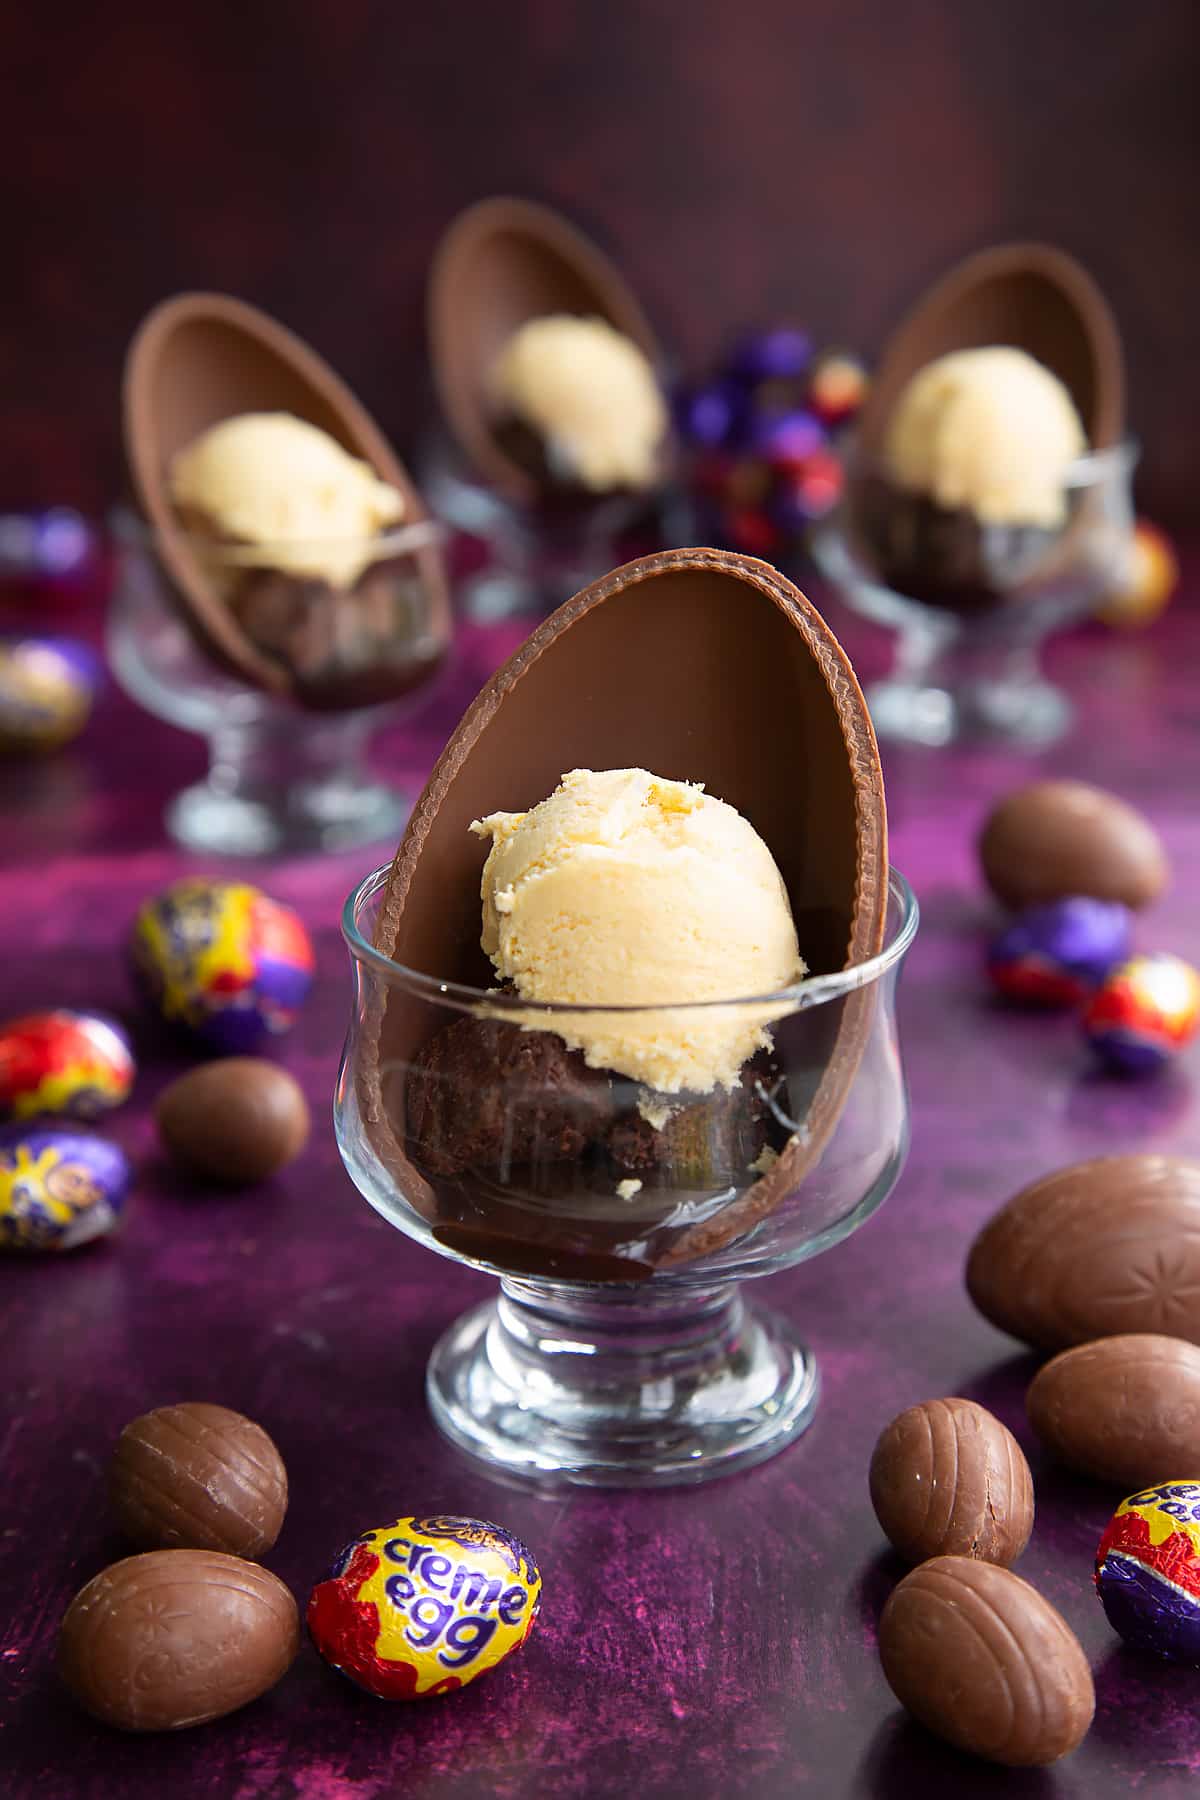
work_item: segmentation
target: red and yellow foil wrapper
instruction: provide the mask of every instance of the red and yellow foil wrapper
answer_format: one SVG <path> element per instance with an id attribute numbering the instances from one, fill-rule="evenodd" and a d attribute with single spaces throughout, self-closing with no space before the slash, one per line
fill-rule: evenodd
<path id="1" fill-rule="evenodd" d="M 1156 1070 L 1193 1039 L 1200 1024 L 1200 975 L 1187 963 L 1172 954 L 1160 953 L 1133 957 L 1117 967 L 1093 997 L 1083 1016 L 1084 1030 L 1094 1049 L 1108 1065 L 1124 1073 L 1141 1074 Z"/>
<path id="2" fill-rule="evenodd" d="M 1097 1548 L 1095 1576 L 1097 1589 L 1110 1623 L 1130 1645 L 1174 1661 L 1200 1663 L 1200 1481 L 1172 1481 L 1132 1495 L 1120 1504 Z"/>
<path id="3" fill-rule="evenodd" d="M 336 1560 L 327 1579 L 314 1587 L 307 1610 L 308 1631 L 324 1660 L 380 1699 L 413 1700 L 455 1691 L 497 1665 L 522 1646 L 530 1632 L 540 1604 L 541 1574 L 528 1549 L 504 1529 L 484 1521 L 445 1515 L 403 1517 L 360 1535 Z"/>
<path id="4" fill-rule="evenodd" d="M 129 1040 L 115 1022 L 64 1008 L 15 1018 L 0 1026 L 0 1115 L 23 1119 L 49 1114 L 91 1119 L 123 1103 L 131 1091 L 136 1071 Z"/>

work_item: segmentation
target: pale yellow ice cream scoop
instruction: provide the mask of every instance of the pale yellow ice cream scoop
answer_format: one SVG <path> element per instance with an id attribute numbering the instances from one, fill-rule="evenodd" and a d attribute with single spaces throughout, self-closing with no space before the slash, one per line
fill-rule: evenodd
<path id="1" fill-rule="evenodd" d="M 253 551 L 237 559 L 300 576 L 320 578 L 339 588 L 350 588 L 372 558 L 371 541 L 380 530 L 402 519 L 405 501 L 397 490 L 377 478 L 368 464 L 349 455 L 332 437 L 314 425 L 285 413 L 252 413 L 225 418 L 175 455 L 168 474 L 172 499 L 188 518 Z"/>
<path id="2" fill-rule="evenodd" d="M 666 406 L 652 366 L 637 345 L 601 318 L 555 314 L 532 318 L 508 341 L 490 372 L 494 401 L 535 429 L 545 441 L 550 460 L 568 477 L 595 491 L 649 485 L 655 478 L 658 452 L 667 428 Z"/>
<path id="3" fill-rule="evenodd" d="M 779 1005 L 670 1010 L 670 1004 L 768 995 L 799 981 L 805 973 L 783 880 L 766 844 L 737 810 L 693 784 L 663 779 L 641 769 L 573 770 L 550 797 L 526 813 L 496 813 L 470 827 L 492 842 L 482 876 L 483 947 L 497 969 L 528 1000 L 590 1006 L 635 1006 L 648 1012 L 543 1017 L 529 1021 L 556 1031 L 594 1067 L 612 1069 L 666 1095 L 733 1085 L 745 1060 L 770 1041 L 766 1030 Z"/>
<path id="4" fill-rule="evenodd" d="M 1085 433 L 1071 396 L 1062 382 L 1023 350 L 999 346 L 953 352 L 925 366 L 912 378 L 897 400 L 884 442 L 883 455 L 888 473 L 898 486 L 929 497 L 946 509 L 967 509 L 986 523 L 1056 527 L 1066 516 L 1065 481 L 1069 467 L 1087 448 Z"/>

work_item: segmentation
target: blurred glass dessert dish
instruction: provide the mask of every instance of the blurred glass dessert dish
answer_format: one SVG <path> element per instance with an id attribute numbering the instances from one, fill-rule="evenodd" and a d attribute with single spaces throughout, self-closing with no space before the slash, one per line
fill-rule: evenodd
<path id="1" fill-rule="evenodd" d="M 659 510 L 673 473 L 675 454 L 662 376 L 662 351 L 634 292 L 608 258 L 566 219 L 535 203 L 501 195 L 470 206 L 447 229 L 432 260 L 427 305 L 430 356 L 443 422 L 421 462 L 421 482 L 437 514 L 483 543 L 489 566 L 467 582 L 462 601 L 469 614 L 483 617 L 557 604 L 618 561 L 615 540 Z"/>
<path id="2" fill-rule="evenodd" d="M 894 673 L 867 691 L 873 722 L 882 738 L 935 746 L 964 741 L 1005 741 L 1036 747 L 1052 743 L 1069 728 L 1073 712 L 1069 700 L 1040 670 L 1039 649 L 1050 634 L 1091 615 L 1121 583 L 1133 550 L 1134 514 L 1131 485 L 1139 447 L 1129 440 L 1077 457 L 1062 474 L 1063 515 L 1056 527 L 982 519 L 964 509 L 945 508 L 918 494 L 898 496 L 885 466 L 853 444 L 847 448 L 848 495 L 836 512 L 813 532 L 811 547 L 816 565 L 854 611 L 897 632 Z"/>
<path id="3" fill-rule="evenodd" d="M 249 563 L 240 545 L 218 545 L 206 537 L 190 542 L 190 550 L 229 591 L 245 582 L 244 614 L 261 650 L 340 703 L 316 711 L 291 693 L 253 684 L 213 656 L 182 613 L 159 535 L 128 508 L 111 520 L 117 561 L 107 628 L 108 658 L 125 691 L 156 716 L 208 739 L 210 765 L 205 779 L 178 794 L 168 806 L 167 826 L 178 843 L 202 852 L 256 855 L 346 847 L 395 837 L 408 814 L 406 798 L 370 773 L 365 760 L 371 734 L 411 695 L 418 700 L 445 660 L 447 641 L 413 557 L 428 549 L 438 530 L 425 519 L 375 536 L 350 586 L 334 592 L 319 580 L 280 579 L 270 558 L 286 559 L 290 546 L 259 545 Z"/>
<path id="4" fill-rule="evenodd" d="M 339 1074 L 335 1110 L 339 1149 L 356 1185 L 376 1210 L 423 1246 L 501 1277 L 501 1295 L 456 1321 L 435 1348 L 428 1370 L 428 1395 L 436 1422 L 454 1443 L 486 1464 L 530 1480 L 654 1486 L 705 1479 L 760 1461 L 793 1440 L 810 1420 L 819 1394 L 815 1360 L 787 1323 L 746 1305 L 737 1283 L 790 1266 L 836 1244 L 870 1216 L 894 1186 L 908 1143 L 908 1110 L 895 1023 L 896 980 L 917 928 L 917 903 L 901 875 L 891 872 L 881 952 L 836 974 L 814 976 L 773 993 L 672 1007 L 536 1005 L 516 993 L 472 988 L 407 969 L 375 948 L 390 875 L 381 868 L 349 898 L 342 921 L 356 976 L 355 1010 Z M 704 1095 L 677 1094 L 670 1116 L 656 1123 L 643 1086 L 593 1066 L 573 1045 L 706 1040 L 715 1035 L 760 1044 L 735 1082 Z M 854 1042 L 852 1066 L 831 1110 L 826 1104 L 836 1048 Z"/>

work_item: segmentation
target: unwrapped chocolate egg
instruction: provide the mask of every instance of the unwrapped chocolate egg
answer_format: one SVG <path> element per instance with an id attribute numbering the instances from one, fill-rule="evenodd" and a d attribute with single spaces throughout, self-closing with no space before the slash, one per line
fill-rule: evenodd
<path id="1" fill-rule="evenodd" d="M 14 1018 L 0 1026 L 0 1114 L 25 1119 L 47 1114 L 91 1119 L 121 1104 L 131 1092 L 136 1070 L 128 1035 L 112 1019 L 63 1008 Z"/>
<path id="2" fill-rule="evenodd" d="M 1096 1554 L 1095 1583 L 1109 1623 L 1129 1645 L 1169 1660 L 1200 1667 L 1200 1481 L 1168 1481 L 1129 1496 L 1117 1509 L 1103 1535 Z"/>
<path id="3" fill-rule="evenodd" d="M 1002 1422 L 980 1404 L 952 1396 L 915 1405 L 894 1419 L 879 1437 L 870 1466 L 870 1497 L 881 1527 L 900 1554 L 913 1563 L 948 1554 L 961 1554 L 1008 1567 L 1024 1550 L 1034 1522 L 1034 1493 L 1029 1467 L 1018 1443 Z"/>
<path id="4" fill-rule="evenodd" d="M 979 854 L 986 883 L 1004 904 L 1017 910 L 1076 896 L 1086 896 L 1140 908 L 1157 898 L 1168 882 L 1169 869 L 1163 845 L 1149 819 L 1115 795 L 1084 782 L 1054 779 L 1032 782 L 1006 795 L 989 813 L 979 838 Z"/>
<path id="5" fill-rule="evenodd" d="M 359 1685 L 384 1699 L 414 1699 L 452 1692 L 495 1667 L 526 1641 L 539 1608 L 542 1582 L 538 1568 L 527 1547 L 501 1528 L 479 1520 L 442 1515 L 403 1518 L 362 1534 L 339 1555 L 326 1579 L 314 1587 L 307 1610 L 308 1630 L 322 1658 Z"/>
<path id="6" fill-rule="evenodd" d="M 1038 1371 L 1027 1392 L 1026 1409 L 1035 1434 L 1060 1461 L 1096 1479 L 1123 1488 L 1150 1485 L 1163 1470 L 1200 1469 L 1200 1346 L 1160 1333 L 1131 1333 L 1099 1339 L 1061 1352 Z"/>
<path id="7" fill-rule="evenodd" d="M 214 1551 L 170 1548 L 128 1558 L 105 1569 L 76 1595 L 64 1618 L 59 1635 L 59 1672 L 67 1688 L 84 1709 L 104 1723 L 133 1732 L 176 1730 L 217 1719 L 255 1699 L 278 1682 L 294 1660 L 299 1640 L 297 1609 L 291 1593 L 277 1577 L 256 1563 Z"/>
<path id="8" fill-rule="evenodd" d="M 145 995 L 166 1020 L 184 1027 L 210 1047 L 224 1053 L 239 1053 L 291 1028 L 311 986 L 315 960 L 310 938 L 297 914 L 250 885 L 188 877 L 173 884 L 142 905 L 132 929 L 131 952 L 135 974 Z"/>
<path id="9" fill-rule="evenodd" d="M 189 1402 L 156 1409 L 130 1422 L 122 1431 L 108 1471 L 109 1500 L 121 1530 L 140 1549 L 186 1548 L 218 1550 L 241 1557 L 256 1558 L 275 1544 L 287 1509 L 287 1473 L 276 1445 L 260 1426 L 232 1409 L 207 1403 Z"/>
<path id="10" fill-rule="evenodd" d="M 123 1207 L 131 1177 L 131 1167 L 120 1148 L 96 1136 L 50 1125 L 12 1124 L 0 1130 L 0 1250 L 27 1252 L 71 1250 L 112 1230 Z"/>
<path id="11" fill-rule="evenodd" d="M 1120 1073 L 1138 1075 L 1150 1073 L 1162 1067 L 1195 1037 L 1200 1021 L 1200 976 L 1192 966 L 1172 954 L 1158 953 L 1133 957 L 1116 967 L 1090 1001 L 1082 1023 L 1089 1043 L 1105 1064 Z"/>
<path id="12" fill-rule="evenodd" d="M 1112 969 L 1130 954 L 1132 929 L 1130 913 L 1122 903 L 1079 896 L 1025 911 L 994 939 L 988 951 L 987 968 L 993 984 L 1005 997 L 1027 1005 L 1048 1008 L 1077 1006 L 1102 984 Z"/>
<path id="13" fill-rule="evenodd" d="M 0 751 L 16 753 L 56 749 L 78 735 L 89 718 L 98 684 L 98 669 L 95 657 L 83 644 L 60 638 L 20 637 L 0 641 Z"/>
<path id="14" fill-rule="evenodd" d="M 302 1088 L 288 1072 L 262 1058 L 230 1057 L 188 1071 L 166 1087 L 155 1106 L 155 1122 L 167 1151 L 182 1164 L 220 1181 L 243 1185 L 265 1180 L 297 1156 L 308 1139 L 311 1118 Z"/>

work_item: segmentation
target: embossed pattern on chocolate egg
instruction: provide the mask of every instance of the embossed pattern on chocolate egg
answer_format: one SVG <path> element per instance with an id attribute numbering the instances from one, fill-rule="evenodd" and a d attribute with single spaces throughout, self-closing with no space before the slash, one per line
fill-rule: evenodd
<path id="1" fill-rule="evenodd" d="M 183 1547 L 220 1550 L 243 1557 L 258 1557 L 275 1543 L 286 1511 L 288 1494 L 287 1474 L 278 1449 L 263 1428 L 232 1409 L 205 1403 L 185 1403 L 156 1409 L 132 1421 L 123 1429 L 108 1471 L 109 1498 L 119 1527 L 132 1542 L 144 1549 Z"/>
<path id="2" fill-rule="evenodd" d="M 1200 1348 L 1177 1338 L 1148 1333 L 1108 1337 L 1064 1351 L 1044 1366 L 1031 1383 L 1026 1398 L 1028 1417 L 1039 1438 L 1059 1459 L 1084 1473 L 1131 1490 L 1200 1471 Z"/>
<path id="3" fill-rule="evenodd" d="M 996 1326 L 1033 1345 L 1054 1350 L 1123 1332 L 1162 1332 L 1200 1343 L 1200 1163 L 1150 1153 L 1089 1160 L 1054 1172 L 1021 1191 L 984 1227 L 969 1252 L 966 1274 L 968 1293 L 979 1311 Z"/>
<path id="4" fill-rule="evenodd" d="M 879 1646 L 884 1673 L 896 1697 L 922 1724 L 958 1748 L 1007 1766 L 1049 1765 L 1076 1748 L 1090 1727 L 1095 1701 L 1091 1673 L 1082 1646 L 1061 1615 L 1036 1590 L 1012 1572 L 971 1558 L 952 1556 L 925 1561 L 899 1583 L 886 1604 L 879 1625 Z"/>
<path id="5" fill-rule="evenodd" d="M 299 1642 L 297 1609 L 291 1593 L 278 1578 L 257 1564 L 217 1552 L 179 1549 L 155 1551 L 113 1564 L 79 1591 L 64 1617 L 59 1636 L 59 1672 L 79 1705 L 103 1722 L 130 1731 L 177 1730 L 218 1718 L 244 1705 L 274 1686 L 293 1662 Z"/>
<path id="6" fill-rule="evenodd" d="M 980 836 L 979 853 L 985 881 L 1001 901 L 1014 908 L 1040 905 L 1073 896 L 1086 896 L 1139 908 L 1156 899 L 1168 883 L 1169 869 L 1165 850 L 1154 828 L 1144 816 L 1116 796 L 1090 784 L 1066 780 L 1044 780 L 1028 784 L 1007 795 L 989 814 Z"/>
<path id="7" fill-rule="evenodd" d="M 928 1401 L 907 1409 L 887 1426 L 877 1442 L 870 1468 L 870 1497 L 882 1529 L 900 1554 L 914 1564 L 940 1555 L 960 1554 L 1008 1567 L 1027 1545 L 1034 1516 L 1033 1485 L 1027 1461 L 1013 1435 L 990 1411 L 971 1401 L 952 1397 Z"/>
<path id="8" fill-rule="evenodd" d="M 231 1057 L 191 1070 L 171 1083 L 159 1098 L 154 1116 L 162 1142 L 174 1158 L 202 1173 L 230 1183 L 247 1184 L 264 1180 L 298 1156 L 307 1141 L 310 1127 L 309 1109 L 302 1089 L 290 1073 L 265 1060 L 251 1057 Z"/>

